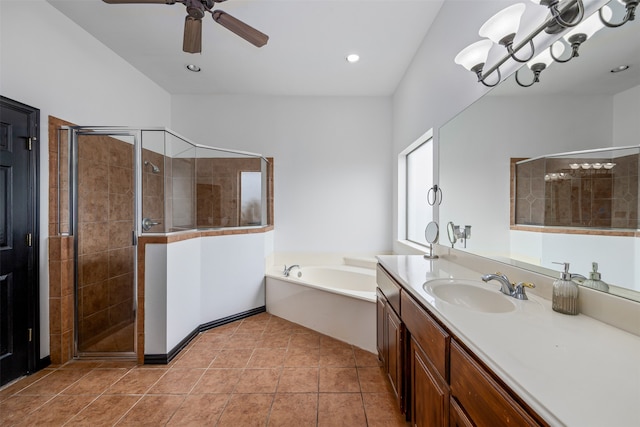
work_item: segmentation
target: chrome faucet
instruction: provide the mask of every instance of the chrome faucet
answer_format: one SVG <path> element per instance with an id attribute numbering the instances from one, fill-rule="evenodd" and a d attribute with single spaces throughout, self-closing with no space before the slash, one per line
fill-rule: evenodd
<path id="1" fill-rule="evenodd" d="M 494 274 L 486 274 L 482 276 L 482 280 L 485 282 L 492 280 L 497 280 L 501 285 L 500 291 L 505 294 L 510 296 L 514 293 L 515 289 L 514 287 L 506 275 L 505 275 L 498 272 Z"/>
<path id="2" fill-rule="evenodd" d="M 498 272 L 494 274 L 487 274 L 482 276 L 482 280 L 485 282 L 492 280 L 496 280 L 501 283 L 501 287 L 500 291 L 506 295 L 513 297 L 520 300 L 528 300 L 525 290 L 526 287 L 533 288 L 536 286 L 532 283 L 520 282 L 514 286 L 507 276 Z"/>
<path id="3" fill-rule="evenodd" d="M 300 268 L 300 266 L 298 265 L 292 265 L 288 267 L 285 264 L 283 272 L 284 277 L 289 277 L 290 273 L 290 271 L 294 268 Z"/>

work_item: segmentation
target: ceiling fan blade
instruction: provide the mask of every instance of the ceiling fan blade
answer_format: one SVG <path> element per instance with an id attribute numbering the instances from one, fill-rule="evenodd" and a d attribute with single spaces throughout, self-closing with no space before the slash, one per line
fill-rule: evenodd
<path id="1" fill-rule="evenodd" d="M 262 47 L 268 42 L 269 37 L 265 34 L 243 22 L 225 12 L 218 10 L 212 12 L 213 18 L 215 21 L 257 47 Z"/>
<path id="2" fill-rule="evenodd" d="M 188 15 L 185 19 L 184 35 L 183 40 L 183 51 L 189 53 L 200 53 L 202 45 L 202 19 L 196 19 Z"/>
<path id="3" fill-rule="evenodd" d="M 173 4 L 177 1 L 175 0 L 103 0 L 103 2 L 110 4 L 147 4 L 145 3 L 154 4 Z"/>

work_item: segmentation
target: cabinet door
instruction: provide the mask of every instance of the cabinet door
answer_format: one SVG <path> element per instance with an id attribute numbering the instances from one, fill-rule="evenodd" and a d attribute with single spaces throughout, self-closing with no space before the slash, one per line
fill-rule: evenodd
<path id="1" fill-rule="evenodd" d="M 450 399 L 450 406 L 449 410 L 450 412 L 450 416 L 449 427 L 475 427 L 474 425 L 464 412 L 458 403 L 452 396 Z"/>
<path id="2" fill-rule="evenodd" d="M 422 349 L 412 337 L 411 339 L 410 349 L 411 355 L 411 391 L 412 425 L 416 427 L 444 427 L 448 426 L 449 391 L 445 382 L 436 371 L 430 362 Z"/>
<path id="3" fill-rule="evenodd" d="M 400 319 L 393 310 L 391 306 L 387 304 L 386 311 L 386 330 L 385 337 L 388 343 L 388 351 L 386 354 L 387 360 L 386 364 L 389 378 L 394 390 L 398 402 L 401 409 L 403 408 L 402 401 L 402 384 L 403 380 L 402 351 L 402 340 L 403 328 Z"/>
<path id="4" fill-rule="evenodd" d="M 507 390 L 495 381 L 487 370 L 483 367 L 456 342 L 452 340 L 450 356 L 450 381 L 451 393 L 475 425 L 484 426 L 506 427 L 511 426 L 537 426 L 541 425 L 528 414 L 523 407 L 511 397 Z"/>
<path id="5" fill-rule="evenodd" d="M 388 346 L 385 342 L 385 316 L 387 301 L 383 294 L 377 288 L 377 303 L 376 307 L 377 311 L 376 320 L 376 343 L 378 354 L 379 359 L 386 368 L 386 354 L 385 350 Z"/>

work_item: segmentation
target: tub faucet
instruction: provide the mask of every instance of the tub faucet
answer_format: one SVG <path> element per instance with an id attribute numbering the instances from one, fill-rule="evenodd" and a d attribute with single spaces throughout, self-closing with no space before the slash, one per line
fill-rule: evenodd
<path id="1" fill-rule="evenodd" d="M 283 272 L 284 277 L 289 277 L 290 273 L 290 271 L 294 268 L 300 268 L 300 266 L 298 265 L 292 265 L 288 267 L 285 264 Z"/>
<path id="2" fill-rule="evenodd" d="M 507 295 L 512 296 L 515 290 L 515 289 L 511 282 L 506 275 L 505 275 L 498 272 L 494 274 L 486 274 L 482 276 L 482 280 L 485 282 L 492 280 L 497 280 L 501 285 L 501 292 Z"/>

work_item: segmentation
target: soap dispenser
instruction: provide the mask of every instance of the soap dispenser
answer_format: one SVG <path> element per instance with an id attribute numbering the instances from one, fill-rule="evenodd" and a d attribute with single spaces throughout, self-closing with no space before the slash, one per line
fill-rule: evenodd
<path id="1" fill-rule="evenodd" d="M 598 271 L 598 265 L 595 261 L 592 264 L 592 270 L 589 274 L 589 279 L 585 280 L 582 284 L 583 286 L 606 292 L 608 292 L 609 288 L 608 284 L 601 280 L 601 275 Z"/>
<path id="2" fill-rule="evenodd" d="M 578 315 L 578 295 L 579 289 L 577 284 L 571 280 L 571 275 L 569 272 L 569 262 L 555 264 L 564 264 L 564 270 L 561 274 L 561 278 L 553 282 L 552 303 L 552 309 L 557 312 L 565 314 L 574 315 Z"/>

